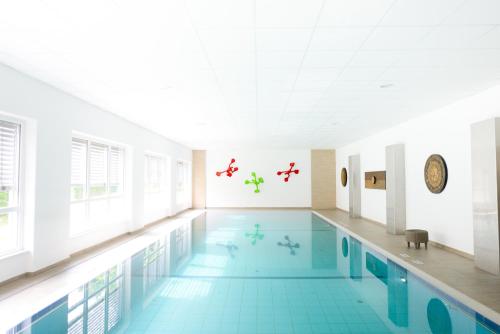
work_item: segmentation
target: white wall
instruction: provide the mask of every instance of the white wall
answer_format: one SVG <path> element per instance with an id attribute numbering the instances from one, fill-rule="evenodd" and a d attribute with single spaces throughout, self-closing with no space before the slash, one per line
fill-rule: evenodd
<path id="1" fill-rule="evenodd" d="M 229 151 L 208 150 L 206 157 L 206 207 L 311 207 L 311 165 L 310 150 L 235 150 Z M 251 171 L 264 178 L 264 184 L 260 185 L 262 192 L 255 194 L 253 185 L 245 185 L 244 180 L 251 179 Z M 296 162 L 295 167 L 300 170 L 298 175 L 292 175 L 288 183 L 283 182 L 283 176 L 277 176 L 277 171 L 289 169 L 289 162 Z M 225 170 L 232 157 L 236 159 L 235 166 L 240 168 L 231 178 L 224 175 L 217 178 L 216 171 Z"/>
<path id="2" fill-rule="evenodd" d="M 25 244 L 26 251 L 0 260 L 0 281 L 30 271 L 35 271 L 65 259 L 72 253 L 126 232 L 140 229 L 145 224 L 143 206 L 144 190 L 144 152 L 148 151 L 160 153 L 170 157 L 172 165 L 179 159 L 191 161 L 191 150 L 116 116 L 5 66 L 0 65 L 0 112 L 24 119 L 27 125 L 24 130 L 28 140 L 27 147 L 30 151 L 26 165 L 30 179 L 27 183 L 26 219 L 24 224 Z M 111 225 L 76 238 L 69 239 L 70 194 L 71 140 L 73 130 L 79 132 L 124 144 L 128 147 L 127 153 L 130 159 L 127 187 L 133 204 L 129 209 L 131 217 L 125 224 Z M 174 208 L 172 214 L 188 207 L 189 203 L 182 206 L 176 205 L 174 189 L 169 203 L 165 203 L 167 207 Z M 170 166 L 171 185 L 175 185 L 176 168 Z"/>
<path id="3" fill-rule="evenodd" d="M 361 159 L 361 171 L 385 170 L 385 146 L 397 143 L 404 143 L 406 148 L 406 180 L 407 228 L 421 228 L 429 231 L 430 239 L 473 255 L 472 196 L 471 171 L 470 124 L 493 117 L 500 117 L 500 86 L 498 86 L 382 132 L 359 141 L 337 149 L 337 171 L 348 165 L 348 155 L 360 153 Z M 449 173 L 448 184 L 443 193 L 436 195 L 427 190 L 424 179 L 424 167 L 426 160 L 432 154 L 441 154 L 446 160 Z M 385 224 L 386 217 L 386 200 L 384 191 L 366 189 L 362 188 L 362 216 Z M 348 187 L 344 188 L 337 182 L 337 207 L 348 211 L 349 206 Z"/>

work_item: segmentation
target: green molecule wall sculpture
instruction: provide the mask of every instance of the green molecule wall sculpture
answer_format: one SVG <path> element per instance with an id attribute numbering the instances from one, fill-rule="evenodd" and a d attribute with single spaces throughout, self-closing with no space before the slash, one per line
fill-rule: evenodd
<path id="1" fill-rule="evenodd" d="M 257 241 L 257 240 L 261 240 L 264 238 L 264 234 L 260 232 L 260 226 L 259 224 L 255 224 L 255 230 L 251 233 L 249 232 L 245 233 L 245 237 L 250 238 L 251 242 L 252 245 L 256 245 Z"/>
<path id="2" fill-rule="evenodd" d="M 252 172 L 251 175 L 253 178 L 254 179 L 244 181 L 246 185 L 251 184 L 253 184 L 255 187 L 254 193 L 258 193 L 260 192 L 259 185 L 260 184 L 264 183 L 264 179 L 261 177 L 257 177 L 255 172 Z"/>

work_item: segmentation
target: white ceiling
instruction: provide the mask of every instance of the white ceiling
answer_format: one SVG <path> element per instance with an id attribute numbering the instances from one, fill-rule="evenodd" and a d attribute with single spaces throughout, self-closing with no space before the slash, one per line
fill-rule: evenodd
<path id="1" fill-rule="evenodd" d="M 0 0 L 0 61 L 8 65 L 193 148 L 240 147 L 326 148 L 339 146 L 500 83 L 500 0 L 184 0 L 114 0 Z"/>

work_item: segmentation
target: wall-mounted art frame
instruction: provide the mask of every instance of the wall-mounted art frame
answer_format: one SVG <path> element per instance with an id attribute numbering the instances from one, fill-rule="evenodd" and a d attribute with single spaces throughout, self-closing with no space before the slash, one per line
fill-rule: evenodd
<path id="1" fill-rule="evenodd" d="M 341 169 L 341 183 L 343 187 L 346 187 L 347 185 L 348 179 L 348 175 L 347 170 L 345 167 Z"/>
<path id="2" fill-rule="evenodd" d="M 448 178 L 448 171 L 447 167 L 446 162 L 442 156 L 437 154 L 433 154 L 427 159 L 424 170 L 424 174 L 425 182 L 427 187 L 432 193 L 437 194 L 443 192 L 446 187 Z"/>
<path id="3" fill-rule="evenodd" d="M 386 188 L 386 172 L 384 171 L 373 171 L 371 172 L 365 172 L 365 188 L 370 189 L 374 189 L 385 190 Z"/>

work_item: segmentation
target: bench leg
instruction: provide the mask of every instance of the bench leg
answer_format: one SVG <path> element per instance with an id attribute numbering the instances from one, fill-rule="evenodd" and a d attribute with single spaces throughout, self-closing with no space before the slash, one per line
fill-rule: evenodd
<path id="1" fill-rule="evenodd" d="M 410 248 L 410 242 L 407 242 L 407 248 Z"/>
<path id="2" fill-rule="evenodd" d="M 425 248 L 427 251 L 427 242 L 425 242 Z"/>

